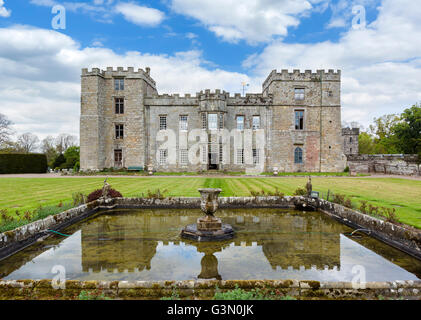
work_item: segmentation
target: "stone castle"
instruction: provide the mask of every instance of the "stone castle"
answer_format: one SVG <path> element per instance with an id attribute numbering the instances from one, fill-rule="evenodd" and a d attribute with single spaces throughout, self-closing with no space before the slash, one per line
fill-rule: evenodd
<path id="1" fill-rule="evenodd" d="M 345 143 L 342 135 L 340 98 L 341 80 L 340 70 L 294 71 L 283 70 L 279 72 L 273 70 L 264 82 L 261 94 L 232 95 L 222 90 L 204 90 L 194 95 L 158 94 L 155 81 L 151 77 L 150 68 L 134 70 L 131 66 L 127 69 L 109 67 L 105 70 L 94 68 L 90 71 L 82 68 L 81 83 L 81 111 L 80 124 L 81 170 L 96 170 L 106 168 L 129 168 L 133 167 L 165 172 L 218 170 L 239 171 L 248 170 L 290 172 L 342 172 L 347 164 L 344 152 Z M 347 150 L 356 148 L 347 146 Z"/>

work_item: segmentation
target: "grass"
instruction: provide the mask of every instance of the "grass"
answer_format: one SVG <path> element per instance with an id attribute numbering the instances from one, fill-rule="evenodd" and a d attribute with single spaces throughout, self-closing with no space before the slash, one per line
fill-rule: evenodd
<path id="1" fill-rule="evenodd" d="M 278 172 L 278 176 L 327 176 L 350 176 L 350 172 Z M 267 176 L 273 176 L 273 172 L 264 172 L 260 174 L 262 175 Z M 369 176 L 369 174 L 358 173 L 357 176 Z"/>
<path id="2" fill-rule="evenodd" d="M 200 196 L 196 189 L 206 187 L 219 188 L 223 190 L 221 196 L 249 196 L 251 191 L 275 192 L 276 188 L 286 195 L 291 195 L 299 187 L 303 187 L 307 181 L 306 177 L 282 178 L 268 178 L 263 177 L 255 178 L 232 177 L 228 178 L 196 177 L 145 177 L 141 178 L 129 177 L 109 177 L 107 182 L 127 197 L 134 196 L 158 189 L 167 191 L 165 196 L 180 196 L 193 197 Z M 355 206 L 359 207 L 359 200 L 365 200 L 374 205 L 395 208 L 401 222 L 421 229 L 421 181 L 396 178 L 370 178 L 312 177 L 313 190 L 326 194 L 328 190 L 349 196 Z M 9 214 L 14 215 L 16 211 L 22 212 L 35 210 L 41 206 L 57 206 L 60 202 L 67 203 L 72 200 L 72 194 L 76 192 L 88 193 L 102 187 L 104 178 L 94 177 L 73 177 L 69 178 L 0 178 L 0 209 L 7 209 Z"/>
<path id="3" fill-rule="evenodd" d="M 147 176 L 149 175 L 147 171 L 128 171 L 120 170 L 110 171 L 106 171 L 90 172 L 81 172 L 69 175 L 74 176 L 101 176 L 105 175 L 114 176 Z M 281 172 L 277 174 L 280 176 L 342 176 L 350 176 L 349 172 Z M 206 176 L 211 173 L 208 171 L 196 172 L 198 171 L 187 171 L 185 172 L 155 172 L 154 175 L 157 176 Z M 238 172 L 228 171 L 212 171 L 212 174 L 216 175 L 235 176 L 245 176 L 247 173 L 239 171 Z M 273 172 L 264 172 L 259 175 L 266 176 L 273 176 Z M 368 176 L 368 174 L 362 174 L 360 173 L 356 176 Z"/>

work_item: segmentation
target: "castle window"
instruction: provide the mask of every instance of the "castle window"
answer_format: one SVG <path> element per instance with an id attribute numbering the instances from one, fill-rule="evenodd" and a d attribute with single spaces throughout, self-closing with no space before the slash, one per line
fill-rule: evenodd
<path id="1" fill-rule="evenodd" d="M 183 165 L 187 165 L 188 163 L 188 150 L 186 149 L 180 149 L 180 164 Z"/>
<path id="2" fill-rule="evenodd" d="M 303 88 L 295 88 L 295 100 L 300 100 L 300 101 L 304 100 L 305 96 L 305 89 Z"/>
<path id="3" fill-rule="evenodd" d="M 352 137 L 350 137 L 349 142 L 352 143 Z"/>
<path id="4" fill-rule="evenodd" d="M 257 130 L 260 129 L 260 116 L 253 116 L 252 123 L 252 128 L 253 130 Z"/>
<path id="5" fill-rule="evenodd" d="M 202 129 L 207 129 L 207 118 L 206 113 L 202 113 Z"/>
<path id="6" fill-rule="evenodd" d="M 180 131 L 187 131 L 188 129 L 188 116 L 186 115 L 181 115 L 180 118 Z"/>
<path id="7" fill-rule="evenodd" d="M 253 162 L 255 165 L 260 163 L 259 150 L 257 149 L 253 149 Z"/>
<path id="8" fill-rule="evenodd" d="M 159 116 L 159 126 L 160 130 L 166 130 L 167 128 L 167 117 L 166 115 L 163 115 Z"/>
<path id="9" fill-rule="evenodd" d="M 211 130 L 217 130 L 217 114 L 210 113 L 209 115 L 208 113 L 208 129 Z"/>
<path id="10" fill-rule="evenodd" d="M 294 155 L 294 162 L 297 164 L 302 164 L 303 162 L 303 158 L 302 149 L 299 147 L 298 146 L 295 150 Z"/>
<path id="11" fill-rule="evenodd" d="M 122 124 L 116 124 L 115 127 L 115 135 L 116 139 L 123 139 L 124 135 L 124 125 Z"/>
<path id="12" fill-rule="evenodd" d="M 115 113 L 118 114 L 124 114 L 124 98 L 115 98 Z"/>
<path id="13" fill-rule="evenodd" d="M 350 153 L 352 153 L 352 148 L 350 148 Z"/>
<path id="14" fill-rule="evenodd" d="M 223 159 L 223 145 L 221 141 L 219 144 L 219 163 L 221 163 L 222 165 Z"/>
<path id="15" fill-rule="evenodd" d="M 203 164 L 205 164 L 209 161 L 208 160 L 207 145 L 202 145 L 202 160 Z"/>
<path id="16" fill-rule="evenodd" d="M 237 129 L 240 130 L 244 130 L 244 116 L 242 116 L 238 115 L 236 118 L 237 122 Z"/>
<path id="17" fill-rule="evenodd" d="M 220 113 L 219 116 L 219 129 L 223 129 L 224 125 L 224 120 L 223 122 L 224 118 L 223 113 Z"/>
<path id="18" fill-rule="evenodd" d="M 114 81 L 114 86 L 116 91 L 119 91 L 124 90 L 124 79 L 122 78 L 115 78 Z"/>
<path id="19" fill-rule="evenodd" d="M 237 164 L 244 164 L 244 149 L 237 149 Z"/>
<path id="20" fill-rule="evenodd" d="M 304 128 L 304 111 L 302 110 L 297 110 L 299 111 L 295 111 L 295 130 L 303 130 Z"/>
<path id="21" fill-rule="evenodd" d="M 115 149 L 114 152 L 114 166 L 117 167 L 122 167 L 122 150 L 120 149 Z"/>
<path id="22" fill-rule="evenodd" d="M 167 163 L 168 151 L 167 149 L 160 149 L 159 152 L 159 164 L 161 165 L 165 165 Z"/>

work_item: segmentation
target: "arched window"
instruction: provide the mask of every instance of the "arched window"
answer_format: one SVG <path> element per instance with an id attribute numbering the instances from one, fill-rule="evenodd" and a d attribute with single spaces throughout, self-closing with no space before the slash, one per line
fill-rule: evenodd
<path id="1" fill-rule="evenodd" d="M 303 164 L 303 160 L 302 149 L 300 147 L 297 147 L 295 150 L 295 163 L 301 164 L 302 162 Z"/>

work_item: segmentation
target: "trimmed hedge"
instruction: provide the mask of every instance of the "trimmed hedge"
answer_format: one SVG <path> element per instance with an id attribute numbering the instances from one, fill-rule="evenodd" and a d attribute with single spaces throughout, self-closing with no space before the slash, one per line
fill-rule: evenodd
<path id="1" fill-rule="evenodd" d="M 46 173 L 48 168 L 46 154 L 28 154 L 6 153 L 0 153 L 0 174 L 25 173 Z"/>

